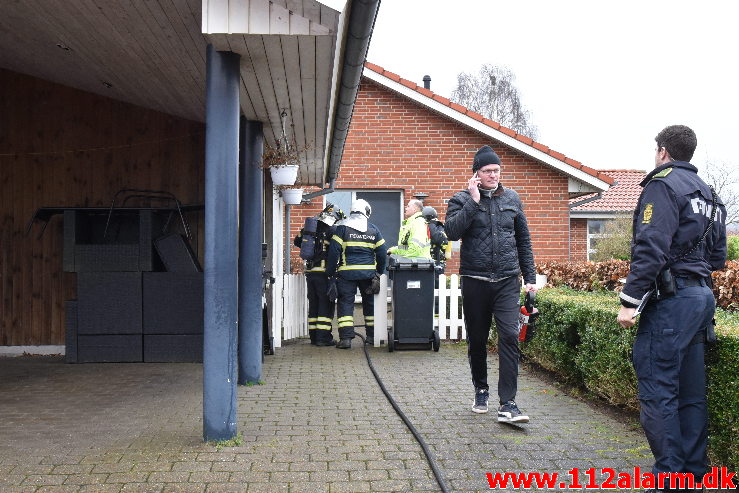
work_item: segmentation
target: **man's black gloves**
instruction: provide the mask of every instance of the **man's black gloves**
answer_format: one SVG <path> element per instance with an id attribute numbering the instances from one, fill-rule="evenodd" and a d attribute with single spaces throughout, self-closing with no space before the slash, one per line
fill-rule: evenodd
<path id="1" fill-rule="evenodd" d="M 328 284 L 327 295 L 330 302 L 336 302 L 338 297 L 338 293 L 337 282 L 335 278 L 328 278 Z"/>

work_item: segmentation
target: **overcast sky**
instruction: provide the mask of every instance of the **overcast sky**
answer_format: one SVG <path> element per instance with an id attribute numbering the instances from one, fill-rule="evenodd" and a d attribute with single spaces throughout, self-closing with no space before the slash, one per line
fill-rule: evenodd
<path id="1" fill-rule="evenodd" d="M 367 60 L 421 85 L 424 74 L 432 77 L 432 91 L 449 98 L 459 72 L 476 72 L 483 63 L 507 66 L 514 72 L 521 97 L 539 131 L 538 141 L 595 169 L 651 169 L 654 165 L 654 137 L 665 125 L 686 124 L 696 131 L 699 144 L 692 162 L 700 167 L 708 160 L 739 168 L 736 147 L 739 137 L 739 2 L 710 0 L 573 1 L 421 0 L 382 0 Z"/>

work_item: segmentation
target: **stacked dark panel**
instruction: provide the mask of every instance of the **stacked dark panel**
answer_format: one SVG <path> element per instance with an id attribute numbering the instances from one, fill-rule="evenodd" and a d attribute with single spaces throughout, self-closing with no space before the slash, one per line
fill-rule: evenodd
<path id="1" fill-rule="evenodd" d="M 66 302 L 66 341 L 67 361 L 71 363 L 102 362 L 202 362 L 203 328 L 203 276 L 196 257 L 185 238 L 178 234 L 162 236 L 167 216 L 148 209 L 117 210 L 114 217 L 96 210 L 89 212 L 77 209 L 64 211 L 64 240 L 63 267 L 65 271 L 77 273 L 78 300 Z"/>

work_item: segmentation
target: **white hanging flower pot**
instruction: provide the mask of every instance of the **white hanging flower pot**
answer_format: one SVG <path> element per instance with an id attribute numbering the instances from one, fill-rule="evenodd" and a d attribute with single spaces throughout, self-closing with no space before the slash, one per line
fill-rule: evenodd
<path id="1" fill-rule="evenodd" d="M 290 186 L 295 184 L 298 175 L 299 165 L 295 164 L 285 164 L 287 165 L 271 166 L 270 168 L 270 172 L 272 180 L 274 186 Z"/>
<path id="2" fill-rule="evenodd" d="M 293 188 L 291 189 L 283 189 L 281 193 L 284 202 L 288 205 L 298 205 L 302 203 L 303 188 Z"/>

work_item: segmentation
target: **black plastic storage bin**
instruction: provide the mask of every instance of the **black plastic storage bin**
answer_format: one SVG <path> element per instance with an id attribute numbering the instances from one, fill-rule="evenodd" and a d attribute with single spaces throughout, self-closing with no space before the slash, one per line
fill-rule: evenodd
<path id="1" fill-rule="evenodd" d="M 433 259 L 417 258 L 408 258 L 396 255 L 391 255 L 388 267 L 392 294 L 392 325 L 388 330 L 388 348 L 391 353 L 400 344 L 427 344 L 437 352 L 440 344 L 438 331 L 434 329 L 434 305 L 435 265 Z"/>

